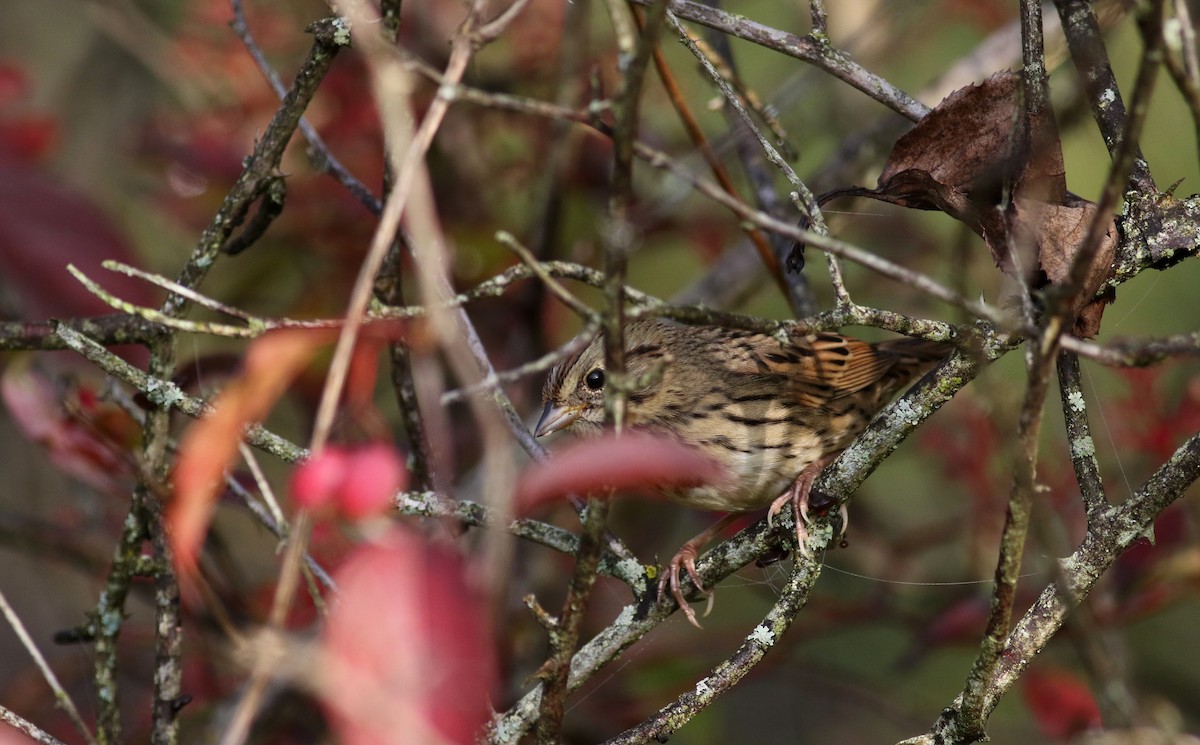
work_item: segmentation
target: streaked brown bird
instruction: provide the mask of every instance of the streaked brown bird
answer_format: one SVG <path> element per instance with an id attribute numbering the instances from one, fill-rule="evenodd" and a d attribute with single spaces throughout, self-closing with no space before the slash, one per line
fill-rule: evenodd
<path id="1" fill-rule="evenodd" d="M 773 516 L 790 502 L 795 510 L 798 545 L 804 550 L 808 494 L 819 471 L 861 433 L 875 413 L 901 389 L 948 356 L 952 346 L 908 337 L 873 344 L 835 333 L 794 334 L 784 342 L 762 333 L 711 326 L 686 326 L 663 320 L 636 321 L 625 328 L 626 368 L 631 379 L 650 382 L 628 394 L 627 419 L 629 429 L 670 437 L 718 461 L 730 477 L 724 482 L 663 491 L 667 498 L 693 508 L 739 513 L 768 507 Z M 585 349 L 555 366 L 542 389 L 545 407 L 534 433 L 539 437 L 562 429 L 583 435 L 601 433 L 605 422 L 604 400 L 606 379 L 603 340 L 599 334 Z M 673 596 L 694 626 L 696 617 L 679 590 L 679 572 L 682 566 L 700 590 L 712 596 L 701 584 L 694 567 L 698 549 L 728 523 L 728 517 L 682 546 L 659 581 L 660 599 L 669 583 Z"/>

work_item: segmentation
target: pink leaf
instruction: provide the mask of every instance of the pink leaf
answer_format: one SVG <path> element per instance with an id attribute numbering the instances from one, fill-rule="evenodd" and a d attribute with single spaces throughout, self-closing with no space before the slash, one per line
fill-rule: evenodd
<path id="1" fill-rule="evenodd" d="M 517 486 L 519 512 L 524 513 L 544 503 L 572 493 L 582 494 L 600 490 L 647 489 L 653 492 L 722 481 L 726 478 L 725 472 L 715 460 L 674 440 L 643 434 L 624 434 L 620 436 L 608 435 L 574 442 L 555 454 L 551 459 L 527 469 Z"/>
<path id="2" fill-rule="evenodd" d="M 213 510 L 222 474 L 234 458 L 245 427 L 264 418 L 294 378 L 332 336 L 329 331 L 287 330 L 268 333 L 253 342 L 247 353 L 242 374 L 232 380 L 217 398 L 212 415 L 191 426 L 181 438 L 180 455 L 174 473 L 175 496 L 167 514 L 174 558 L 181 571 L 186 572 L 193 568 Z"/>
<path id="3" fill-rule="evenodd" d="M 407 482 L 407 473 L 395 449 L 383 443 L 374 443 L 351 451 L 339 493 L 337 505 L 344 516 L 353 520 L 380 513 L 389 507 L 394 496 Z"/>
<path id="4" fill-rule="evenodd" d="M 473 743 L 490 715 L 489 701 L 496 679 L 496 664 L 484 605 L 466 580 L 463 559 L 452 549 L 432 544 L 406 529 L 396 528 L 381 542 L 357 549 L 335 575 L 340 591 L 323 636 L 322 701 L 342 745 L 360 745 Z"/>
<path id="5" fill-rule="evenodd" d="M 334 498 L 345 478 L 349 458 L 345 450 L 331 445 L 321 452 L 298 464 L 293 472 L 290 483 L 290 493 L 294 503 L 303 509 L 314 510 L 328 505 Z"/>

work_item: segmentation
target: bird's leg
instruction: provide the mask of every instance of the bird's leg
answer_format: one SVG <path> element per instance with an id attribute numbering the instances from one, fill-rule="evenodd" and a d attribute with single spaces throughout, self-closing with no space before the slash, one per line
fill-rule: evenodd
<path id="1" fill-rule="evenodd" d="M 771 524 L 773 517 L 790 503 L 794 511 L 794 518 L 798 550 L 804 557 L 811 560 L 813 557 L 806 545 L 809 503 L 809 496 L 813 484 L 823 468 L 836 458 L 835 454 L 825 456 L 807 466 L 796 478 L 792 484 L 781 496 L 774 500 L 768 510 L 768 524 Z M 848 518 L 844 505 L 841 509 L 843 535 Z"/>
<path id="2" fill-rule="evenodd" d="M 680 609 L 692 625 L 701 628 L 692 609 L 683 596 L 680 586 L 679 576 L 681 567 L 685 570 L 696 588 L 707 596 L 707 604 L 703 616 L 707 616 L 712 607 L 713 592 L 703 586 L 696 570 L 695 563 L 699 550 L 738 518 L 738 514 L 732 513 L 726 515 L 700 534 L 686 542 L 672 558 L 666 570 L 660 578 L 658 586 L 658 599 L 661 601 L 669 584 L 672 596 Z"/>

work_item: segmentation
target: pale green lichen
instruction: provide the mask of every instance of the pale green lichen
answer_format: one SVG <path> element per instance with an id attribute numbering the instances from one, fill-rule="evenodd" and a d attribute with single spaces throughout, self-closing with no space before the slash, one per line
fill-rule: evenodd
<path id="1" fill-rule="evenodd" d="M 1116 99 L 1116 93 L 1112 88 L 1103 90 L 1098 98 L 1099 107 L 1102 111 L 1106 109 L 1114 103 Z"/>
<path id="2" fill-rule="evenodd" d="M 759 624 L 749 636 L 749 640 L 754 641 L 765 646 L 770 646 L 774 644 L 775 638 L 774 632 L 765 625 Z"/>
<path id="3" fill-rule="evenodd" d="M 893 408 L 894 414 L 910 425 L 915 427 L 921 422 L 921 413 L 908 400 L 902 399 L 896 402 Z"/>
<path id="4" fill-rule="evenodd" d="M 646 568 L 640 562 L 633 558 L 625 558 L 618 562 L 616 566 L 616 575 L 622 577 L 635 577 L 645 572 Z"/>
<path id="5" fill-rule="evenodd" d="M 334 43 L 339 46 L 349 46 L 351 42 L 351 27 L 348 19 L 339 17 L 333 20 L 334 31 L 333 38 Z"/>
<path id="6" fill-rule="evenodd" d="M 1068 403 L 1072 409 L 1077 412 L 1081 412 L 1085 410 L 1086 404 L 1084 397 L 1080 391 L 1076 390 L 1071 392 L 1068 397 Z"/>
<path id="7" fill-rule="evenodd" d="M 1070 445 L 1071 453 L 1073 459 L 1084 458 L 1090 458 L 1095 456 L 1095 447 L 1094 442 L 1090 436 L 1083 436 L 1072 440 Z"/>
<path id="8" fill-rule="evenodd" d="M 187 397 L 180 388 L 174 385 L 169 385 L 164 388 L 156 402 L 161 408 L 170 409 L 179 408 Z"/>
<path id="9" fill-rule="evenodd" d="M 635 619 L 636 607 L 632 605 L 628 605 L 622 608 L 612 625 L 618 627 L 622 627 L 630 625 Z"/>
<path id="10" fill-rule="evenodd" d="M 1183 48 L 1183 27 L 1178 17 L 1171 17 L 1164 19 L 1162 28 L 1163 38 L 1166 45 L 1172 52 L 1179 53 Z"/>
<path id="11" fill-rule="evenodd" d="M 524 730 L 524 723 L 520 718 L 514 717 L 506 717 L 498 720 L 496 724 L 494 742 L 515 742 L 520 738 Z"/>

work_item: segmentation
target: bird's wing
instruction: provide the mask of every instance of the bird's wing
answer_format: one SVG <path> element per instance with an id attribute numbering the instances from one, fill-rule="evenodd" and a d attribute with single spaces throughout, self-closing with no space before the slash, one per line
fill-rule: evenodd
<path id="1" fill-rule="evenodd" d="M 741 374 L 779 375 L 785 379 L 785 390 L 801 404 L 822 408 L 833 400 L 856 393 L 877 383 L 895 363 L 896 357 L 881 353 L 869 343 L 832 333 L 821 333 L 795 338 L 787 346 L 770 337 L 762 335 L 746 336 L 738 346 L 740 352 L 731 356 L 729 364 L 732 371 Z"/>

